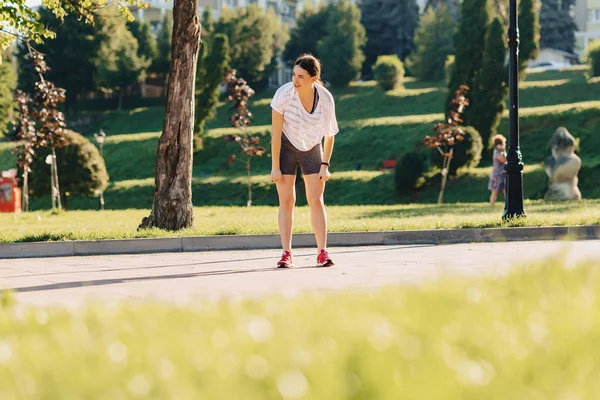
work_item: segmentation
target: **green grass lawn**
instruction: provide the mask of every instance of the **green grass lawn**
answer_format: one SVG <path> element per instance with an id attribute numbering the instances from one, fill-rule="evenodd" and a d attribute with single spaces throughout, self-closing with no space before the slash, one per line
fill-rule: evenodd
<path id="1" fill-rule="evenodd" d="M 176 232 L 169 232 L 157 229 L 140 231 L 135 230 L 143 217 L 149 215 L 149 210 L 79 211 L 64 212 L 56 215 L 49 211 L 32 212 L 20 214 L 0 214 L 0 242 L 43 241 L 155 237 L 206 235 L 267 234 L 278 233 L 277 208 L 265 206 L 251 207 L 207 207 L 195 207 L 195 228 Z M 494 207 L 480 203 L 467 204 L 463 203 L 442 205 L 422 204 L 384 206 L 328 206 L 329 231 L 336 232 L 464 228 L 476 228 L 510 226 L 550 226 L 600 224 L 600 200 L 588 200 L 576 203 L 545 204 L 541 202 L 526 202 L 525 207 L 528 218 L 505 223 L 500 222 L 504 205 L 498 204 Z M 296 207 L 295 216 L 295 232 L 300 233 L 312 232 L 308 207 Z"/>
<path id="2" fill-rule="evenodd" d="M 331 170 L 334 175 L 327 188 L 327 203 L 333 205 L 390 205 L 402 203 L 436 203 L 439 188 L 439 179 L 410 195 L 398 195 L 394 188 L 394 174 L 376 171 L 383 160 L 397 159 L 405 152 L 422 147 L 420 140 L 430 132 L 434 123 L 441 120 L 446 88 L 443 82 L 417 82 L 409 78 L 402 89 L 384 92 L 372 82 L 356 82 L 347 88 L 333 91 L 341 131 L 336 140 Z M 597 151 L 600 146 L 600 80 L 586 80 L 586 67 L 577 67 L 566 70 L 530 73 L 520 87 L 520 119 L 521 147 L 526 168 L 524 174 L 525 199 L 536 200 L 542 198 L 547 187 L 547 178 L 542 166 L 547 144 L 557 127 L 565 125 L 580 142 L 580 155 L 583 161 L 579 185 L 584 198 L 600 198 L 600 158 Z M 89 135 L 102 126 L 109 135 L 104 148 L 105 159 L 111 182 L 105 194 L 107 208 L 119 210 L 136 208 L 141 209 L 151 208 L 155 157 L 164 111 L 159 107 L 141 107 L 119 112 L 88 112 L 71 119 L 78 122 L 83 132 Z M 214 119 L 209 122 L 203 150 L 195 154 L 194 165 L 193 201 L 196 206 L 232 205 L 241 206 L 246 204 L 245 168 L 240 164 L 227 165 L 228 155 L 239 152 L 238 144 L 224 141 L 225 135 L 237 132 L 228 126 L 230 112 L 229 104 L 221 104 Z M 489 196 L 487 188 L 490 161 L 484 160 L 478 168 L 464 171 L 457 177 L 450 180 L 444 198 L 446 202 L 485 202 Z M 266 155 L 252 161 L 254 205 L 277 205 L 277 199 L 274 187 L 269 182 L 271 159 Z M 269 148 L 270 110 L 269 105 L 273 90 L 268 90 L 257 95 L 250 107 L 254 117 L 249 132 L 262 135 L 262 144 Z M 0 169 L 14 165 L 14 156 L 9 155 L 12 144 L 0 142 Z M 96 209 L 97 199 L 73 198 L 68 200 L 69 209 Z M 50 202 L 46 199 L 32 200 L 32 210 L 47 209 Z M 303 183 L 299 180 L 297 186 L 299 204 L 305 204 Z M 508 114 L 504 114 L 498 131 L 508 134 Z"/>
<path id="3" fill-rule="evenodd" d="M 80 308 L 27 308 L 4 299 L 0 312 L 0 397 L 4 399 L 124 399 L 143 398 L 166 399 L 400 399 L 486 400 L 527 399 L 600 399 L 600 362 L 595 350 L 600 342 L 600 262 L 590 261 L 574 266 L 557 259 L 514 269 L 511 273 L 491 278 L 449 278 L 412 286 L 389 287 L 367 293 L 359 291 L 302 294 L 289 299 L 278 296 L 238 301 L 210 301 L 202 299 L 188 306 L 159 303 L 124 302 L 118 305 L 90 304 Z"/>

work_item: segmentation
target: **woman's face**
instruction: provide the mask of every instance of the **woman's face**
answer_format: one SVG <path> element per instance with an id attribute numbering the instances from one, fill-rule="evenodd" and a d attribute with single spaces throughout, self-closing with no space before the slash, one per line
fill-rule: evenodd
<path id="1" fill-rule="evenodd" d="M 312 87 L 312 84 L 316 82 L 317 77 L 312 77 L 307 71 L 300 67 L 301 66 L 295 65 L 292 74 L 292 81 L 294 85 L 295 90 L 300 91 L 305 90 L 309 87 Z"/>

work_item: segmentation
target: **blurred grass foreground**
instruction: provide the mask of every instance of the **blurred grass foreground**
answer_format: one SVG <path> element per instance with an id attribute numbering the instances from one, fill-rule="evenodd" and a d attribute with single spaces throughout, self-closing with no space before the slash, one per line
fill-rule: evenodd
<path id="1" fill-rule="evenodd" d="M 141 398 L 164 399 L 561 399 L 600 399 L 600 359 L 595 351 L 600 343 L 600 261 L 572 265 L 560 259 L 539 264 L 515 268 L 508 274 L 482 278 L 448 278 L 415 286 L 390 287 L 374 292 L 361 291 L 307 294 L 246 300 L 203 300 L 191 305 L 148 303 L 91 304 L 81 308 L 31 308 L 12 302 L 12 296 L 4 294 L 0 316 L 0 399 L 118 399 Z"/>

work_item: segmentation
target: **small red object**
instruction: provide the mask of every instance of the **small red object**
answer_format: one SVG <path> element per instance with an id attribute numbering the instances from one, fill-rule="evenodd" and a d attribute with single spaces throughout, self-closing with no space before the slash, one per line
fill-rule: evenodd
<path id="1" fill-rule="evenodd" d="M 384 160 L 382 163 L 382 167 L 387 168 L 391 168 L 395 167 L 397 161 L 395 160 Z"/>
<path id="2" fill-rule="evenodd" d="M 21 213 L 21 190 L 18 186 L 17 180 L 15 178 L 7 177 L 0 177 L 0 212 Z"/>

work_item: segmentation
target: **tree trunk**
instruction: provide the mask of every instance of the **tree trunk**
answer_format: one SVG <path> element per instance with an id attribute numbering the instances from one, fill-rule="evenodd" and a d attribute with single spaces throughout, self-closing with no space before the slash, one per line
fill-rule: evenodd
<path id="1" fill-rule="evenodd" d="M 248 200 L 247 205 L 248 207 L 252 206 L 252 197 L 251 184 L 252 186 L 251 177 L 250 156 L 245 156 L 247 157 L 246 164 L 247 171 L 247 175 L 248 181 L 247 179 L 248 191 Z"/>
<path id="2" fill-rule="evenodd" d="M 443 163 L 442 176 L 441 189 L 438 197 L 438 201 L 437 204 L 442 204 L 445 187 L 449 171 L 450 164 L 453 156 L 453 148 L 451 148 L 449 152 L 448 156 L 446 156 Z"/>
<path id="3" fill-rule="evenodd" d="M 23 183 L 22 202 L 23 211 L 28 213 L 29 209 L 29 199 L 28 178 L 28 174 L 27 167 L 28 169 L 27 165 L 23 174 Z"/>
<path id="4" fill-rule="evenodd" d="M 171 230 L 178 230 L 191 227 L 193 223 L 192 192 L 191 188 L 193 148 L 194 97 L 196 66 L 200 43 L 200 35 L 201 27 L 198 15 L 197 0 L 174 0 L 173 29 L 170 70 L 167 88 L 167 102 L 162 134 L 159 141 L 155 165 L 155 185 L 152 211 L 149 216 L 143 219 L 139 228 L 156 227 Z"/>
<path id="5" fill-rule="evenodd" d="M 54 172 L 53 178 L 53 182 L 56 189 L 56 197 L 57 207 L 60 211 L 62 209 L 61 200 L 60 188 L 59 183 L 58 172 L 57 159 L 54 145 L 52 145 L 53 167 L 54 165 L 53 174 Z"/>
<path id="6" fill-rule="evenodd" d="M 124 89 L 121 88 L 119 91 L 118 104 L 118 111 L 122 111 L 122 107 L 124 94 Z"/>

